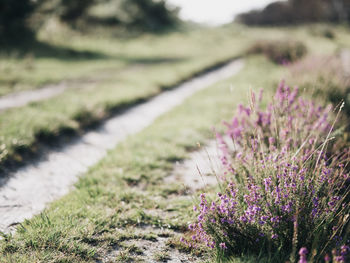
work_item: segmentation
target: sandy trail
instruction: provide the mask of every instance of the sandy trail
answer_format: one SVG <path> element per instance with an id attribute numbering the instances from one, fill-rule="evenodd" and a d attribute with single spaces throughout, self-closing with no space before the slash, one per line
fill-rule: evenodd
<path id="1" fill-rule="evenodd" d="M 103 256 L 99 262 L 106 263 L 115 262 L 116 257 L 126 253 L 124 246 L 133 246 L 138 248 L 139 253 L 130 253 L 136 261 L 151 263 L 163 262 L 174 263 L 194 263 L 203 262 L 202 257 L 187 253 L 169 245 L 172 240 L 182 237 L 182 233 L 169 229 L 152 226 L 140 226 L 138 227 L 133 227 L 133 233 L 135 237 L 127 241 L 123 242 L 123 246 L 115 247 Z M 214 186 L 218 184 L 217 176 L 222 176 L 224 168 L 220 160 L 221 152 L 218 144 L 216 140 L 212 140 L 204 146 L 200 146 L 197 151 L 192 152 L 188 158 L 182 162 L 176 163 L 172 172 L 169 176 L 164 179 L 164 184 L 170 184 L 175 183 L 183 185 L 185 190 L 181 197 L 177 195 L 168 196 L 167 201 L 171 204 L 173 199 L 182 198 L 186 198 L 193 200 L 193 195 L 198 195 L 197 191 L 208 186 Z M 161 218 L 171 217 L 171 211 L 154 211 L 154 213 Z M 150 240 L 146 240 L 141 237 L 151 234 L 156 238 Z M 225 140 L 229 145 L 231 140 L 225 136 Z M 159 260 L 159 255 L 163 255 L 163 260 Z"/>
<path id="2" fill-rule="evenodd" d="M 49 85 L 37 90 L 24 91 L 6 95 L 0 98 L 0 112 L 11 108 L 20 107 L 24 106 L 30 103 L 48 99 L 52 97 L 56 96 L 64 92 L 68 87 L 64 82 L 60 82 L 62 83 Z"/>
<path id="3" fill-rule="evenodd" d="M 66 80 L 64 80 L 58 83 L 50 84 L 44 86 L 38 89 L 21 91 L 8 94 L 0 97 L 0 113 L 7 110 L 12 108 L 16 108 L 25 106 L 30 103 L 42 101 L 55 97 L 61 94 L 68 89 L 86 89 L 91 88 L 105 81 L 109 78 L 111 74 L 122 74 L 123 72 L 132 71 L 136 69 L 142 65 L 135 66 L 131 66 L 124 69 L 118 70 L 107 69 L 102 72 L 96 72 L 92 74 L 88 77 Z"/>
<path id="4" fill-rule="evenodd" d="M 101 160 L 106 154 L 108 150 L 113 148 L 128 136 L 136 133 L 148 126 L 158 117 L 180 104 L 186 99 L 198 91 L 206 88 L 220 81 L 238 73 L 244 64 L 242 60 L 236 60 L 222 67 L 186 82 L 170 91 L 166 91 L 152 99 L 138 106 L 132 108 L 121 115 L 112 118 L 108 120 L 96 130 L 89 132 L 72 142 L 57 149 L 51 149 L 38 161 L 20 169 L 12 174 L 9 174 L 7 178 L 0 179 L 0 231 L 9 232 L 14 229 L 13 226 L 29 218 L 43 210 L 48 203 L 66 194 L 77 180 L 79 175 L 83 174 L 92 166 Z"/>
<path id="5" fill-rule="evenodd" d="M 221 176 L 223 169 L 220 159 L 220 150 L 216 140 L 213 140 L 205 146 L 201 146 L 199 150 L 192 153 L 191 154 L 188 159 L 183 162 L 176 164 L 172 173 L 169 177 L 165 178 L 165 183 L 170 183 L 174 182 L 181 183 L 188 189 L 189 189 L 193 192 L 206 187 L 215 185 L 219 182 L 217 176 Z"/>

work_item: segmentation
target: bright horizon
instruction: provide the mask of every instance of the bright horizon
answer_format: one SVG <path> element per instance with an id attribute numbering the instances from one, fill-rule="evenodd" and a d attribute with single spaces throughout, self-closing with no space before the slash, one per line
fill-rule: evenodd
<path id="1" fill-rule="evenodd" d="M 167 0 L 171 4 L 177 6 L 181 8 L 180 17 L 185 20 L 190 20 L 199 23 L 203 23 L 211 25 L 218 25 L 228 23 L 232 21 L 234 17 L 240 13 L 252 10 L 253 9 L 259 9 L 264 7 L 270 3 L 277 0 Z"/>

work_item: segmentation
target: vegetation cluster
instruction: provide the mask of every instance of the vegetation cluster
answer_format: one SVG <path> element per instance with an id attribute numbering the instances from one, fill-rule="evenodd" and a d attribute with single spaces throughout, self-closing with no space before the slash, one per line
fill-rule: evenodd
<path id="1" fill-rule="evenodd" d="M 195 247 L 202 243 L 227 255 L 269 255 L 273 262 L 295 261 L 297 251 L 301 250 L 300 257 L 316 262 L 334 256 L 333 262 L 348 262 L 349 218 L 350 211 L 349 202 L 350 179 L 349 174 L 349 148 L 346 142 L 337 136 L 343 128 L 337 122 L 340 110 L 336 114 L 331 106 L 323 106 L 314 101 L 303 99 L 298 93 L 298 89 L 292 89 L 282 82 L 279 86 L 273 100 L 265 109 L 261 106 L 262 92 L 257 99 L 253 92 L 249 108 L 240 104 L 232 121 L 225 123 L 227 128 L 225 133 L 232 141 L 228 144 L 219 132 L 217 136 L 222 154 L 221 160 L 226 172 L 220 179 L 221 189 L 216 198 L 201 194 L 200 204 L 194 209 L 198 215 L 196 222 L 188 226 L 192 234 L 192 240 L 183 240 L 188 246 Z M 306 248 L 312 252 L 306 257 Z"/>
<path id="2" fill-rule="evenodd" d="M 241 14 L 238 18 L 239 21 L 249 25 L 281 25 L 302 23 L 309 22 L 333 22 L 350 23 L 350 0 L 344 0 L 289 0 L 287 1 L 277 1 L 270 4 L 262 10 L 255 10 Z"/>
<path id="3" fill-rule="evenodd" d="M 65 0 L 40 0 L 36 1 L 24 0 L 18 1 L 0 0 L 0 35 L 2 42 L 6 41 L 12 43 L 25 39 L 24 35 L 34 37 L 36 32 L 51 19 L 55 18 L 65 24 L 69 26 L 80 30 L 94 26 L 116 26 L 135 30 L 150 31 L 157 31 L 173 27 L 179 22 L 177 16 L 177 9 L 169 8 L 165 1 L 143 0 L 79 0 L 75 1 Z"/>
<path id="4" fill-rule="evenodd" d="M 299 60 L 307 54 L 307 48 L 304 43 L 300 41 L 290 40 L 281 40 L 279 41 L 259 41 L 252 45 L 250 49 L 248 50 L 248 54 L 263 54 L 267 57 L 272 61 L 278 64 L 285 64 Z"/>

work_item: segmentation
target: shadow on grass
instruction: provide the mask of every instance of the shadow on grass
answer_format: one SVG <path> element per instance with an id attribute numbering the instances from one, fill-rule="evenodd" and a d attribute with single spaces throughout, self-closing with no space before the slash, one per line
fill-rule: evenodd
<path id="1" fill-rule="evenodd" d="M 84 60 L 118 60 L 133 65 L 133 64 L 152 65 L 170 63 L 178 63 L 187 60 L 187 58 L 180 57 L 140 57 L 124 55 L 122 53 L 117 55 L 111 55 L 96 51 L 84 50 L 77 50 L 72 48 L 50 44 L 33 39 L 28 39 L 20 43 L 0 44 L 0 57 L 6 58 L 11 57 L 20 59 L 29 57 L 38 58 L 53 58 L 59 60 L 71 61 Z"/>
<path id="2" fill-rule="evenodd" d="M 121 58 L 127 62 L 131 63 L 129 64 L 134 64 L 153 65 L 159 64 L 176 63 L 183 62 L 188 59 L 187 58 L 181 57 L 148 57 L 140 58 L 130 57 L 124 56 L 126 57 Z"/>
<path id="3" fill-rule="evenodd" d="M 29 38 L 29 39 L 24 40 L 20 43 L 4 43 L 0 45 L 0 57 L 11 57 L 22 58 L 28 56 L 32 56 L 36 58 L 54 58 L 64 60 L 72 60 L 83 59 L 87 60 L 104 59 L 108 58 L 109 56 L 103 53 L 99 52 L 83 50 L 76 50 L 71 48 L 54 45 L 44 42 Z"/>

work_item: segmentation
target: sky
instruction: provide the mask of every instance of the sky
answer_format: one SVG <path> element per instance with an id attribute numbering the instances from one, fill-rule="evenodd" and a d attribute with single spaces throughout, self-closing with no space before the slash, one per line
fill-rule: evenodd
<path id="1" fill-rule="evenodd" d="M 268 4 L 277 0 L 168 0 L 169 3 L 180 7 L 181 9 L 180 13 L 180 17 L 185 20 L 191 20 L 199 23 L 203 23 L 213 25 L 218 25 L 227 23 L 231 22 L 234 16 L 240 13 L 254 9 L 261 8 L 265 7 Z"/>

